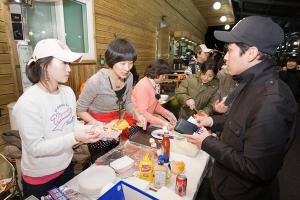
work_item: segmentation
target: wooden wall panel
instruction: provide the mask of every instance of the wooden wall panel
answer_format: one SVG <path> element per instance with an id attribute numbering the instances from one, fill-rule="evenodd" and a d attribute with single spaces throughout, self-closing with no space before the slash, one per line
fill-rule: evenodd
<path id="1" fill-rule="evenodd" d="M 17 82 L 15 68 L 15 59 L 13 55 L 13 47 L 14 43 L 11 32 L 12 32 L 11 25 L 10 16 L 7 4 L 4 4 L 4 1 L 0 1 L 0 107 L 1 111 L 0 122 L 0 135 L 4 131 L 6 131 L 10 129 L 8 110 L 7 109 L 7 104 L 16 100 L 19 94 L 17 87 Z"/>
<path id="2" fill-rule="evenodd" d="M 84 82 L 91 76 L 99 70 L 99 68 L 96 64 L 95 62 L 91 62 L 87 63 L 73 64 L 71 66 L 71 70 L 72 70 L 68 81 L 67 84 L 68 85 L 73 89 L 77 97 L 78 97 L 81 84 Z"/>
<path id="3" fill-rule="evenodd" d="M 156 57 L 156 35 L 162 16 L 166 16 L 166 20 L 170 32 L 175 31 L 187 31 L 194 35 L 203 41 L 205 33 L 207 29 L 207 25 L 204 19 L 191 0 L 154 0 L 150 1 L 144 0 L 122 0 L 116 1 L 98 0 L 94 2 L 96 41 L 97 60 L 103 54 L 109 42 L 115 38 L 116 36 L 128 38 L 133 44 L 137 50 L 138 58 L 136 63 L 138 74 L 142 77 L 146 66 Z"/>

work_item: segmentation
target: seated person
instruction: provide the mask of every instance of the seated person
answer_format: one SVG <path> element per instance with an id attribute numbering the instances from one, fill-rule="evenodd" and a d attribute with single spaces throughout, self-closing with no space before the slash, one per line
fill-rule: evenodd
<path id="1" fill-rule="evenodd" d="M 148 122 L 155 126 L 160 127 L 166 126 L 170 128 L 174 127 L 177 121 L 175 116 L 169 111 L 162 107 L 159 102 L 160 94 L 160 84 L 165 78 L 165 74 L 171 73 L 171 69 L 167 62 L 161 59 L 159 59 L 152 62 L 147 68 L 145 72 L 145 77 L 140 80 L 136 85 L 133 91 L 131 99 L 136 110 L 145 117 Z M 154 113 L 162 115 L 166 120 L 153 115 Z"/>
<path id="2" fill-rule="evenodd" d="M 189 77 L 182 81 L 178 88 L 175 91 L 176 96 L 177 100 L 181 105 L 180 112 L 178 117 L 186 119 L 200 111 L 210 116 L 213 112 L 214 103 L 216 102 L 217 98 L 217 93 L 219 86 L 219 80 L 215 77 L 218 71 L 218 67 L 217 67 L 215 62 L 211 60 L 204 63 L 201 67 L 199 73 L 190 75 Z"/>

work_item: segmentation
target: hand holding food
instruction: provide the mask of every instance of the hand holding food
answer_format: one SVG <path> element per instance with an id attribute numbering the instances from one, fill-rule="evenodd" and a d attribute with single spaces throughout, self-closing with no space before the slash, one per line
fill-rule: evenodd
<path id="1" fill-rule="evenodd" d="M 101 138 L 102 140 L 102 137 L 94 131 L 82 130 L 80 131 L 78 131 L 74 132 L 74 137 L 76 141 L 86 143 L 94 143 L 100 140 Z"/>
<path id="2" fill-rule="evenodd" d="M 127 121 L 123 119 L 122 120 L 118 120 L 114 123 L 113 128 L 118 129 L 116 130 L 122 131 L 127 128 L 130 128 L 131 127 Z"/>
<path id="3" fill-rule="evenodd" d="M 117 139 L 121 133 L 121 131 L 112 127 L 98 126 L 93 130 L 101 137 L 102 140 L 108 140 Z"/>
<path id="4" fill-rule="evenodd" d="M 136 112 L 135 111 L 134 118 L 137 122 L 137 126 L 141 127 L 142 128 L 144 129 L 142 130 L 146 130 L 147 125 L 147 121 L 146 119 L 143 115 L 139 114 Z"/>
<path id="5" fill-rule="evenodd" d="M 196 118 L 197 122 L 199 123 L 198 126 L 209 127 L 211 127 L 213 123 L 213 119 L 210 117 L 203 117 L 200 119 Z"/>
<path id="6" fill-rule="evenodd" d="M 199 122 L 205 117 L 209 117 L 208 116 L 204 111 L 200 112 L 202 111 L 198 112 L 200 113 L 194 114 L 194 118 Z"/>
<path id="7" fill-rule="evenodd" d="M 169 112 L 166 118 L 167 118 L 172 125 L 176 125 L 177 120 L 175 116 L 172 112 Z"/>

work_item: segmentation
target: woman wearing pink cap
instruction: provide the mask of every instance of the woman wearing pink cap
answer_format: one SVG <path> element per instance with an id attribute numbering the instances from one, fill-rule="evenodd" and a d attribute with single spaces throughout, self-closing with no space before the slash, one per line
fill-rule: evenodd
<path id="1" fill-rule="evenodd" d="M 94 143 L 101 139 L 99 135 L 89 131 L 87 127 L 77 122 L 76 113 L 76 100 L 72 88 L 58 84 L 67 82 L 71 70 L 68 63 L 80 60 L 81 55 L 73 52 L 64 44 L 56 39 L 46 39 L 38 42 L 35 48 L 31 59 L 26 68 L 26 73 L 29 79 L 33 84 L 18 100 L 14 108 L 13 112 L 20 134 L 22 142 L 22 154 L 21 165 L 23 189 L 25 198 L 31 195 L 38 197 L 46 195 L 48 190 L 61 185 L 65 183 L 72 178 L 74 174 L 72 165 L 70 164 L 73 156 L 73 151 L 72 146 L 79 142 L 88 143 Z"/>

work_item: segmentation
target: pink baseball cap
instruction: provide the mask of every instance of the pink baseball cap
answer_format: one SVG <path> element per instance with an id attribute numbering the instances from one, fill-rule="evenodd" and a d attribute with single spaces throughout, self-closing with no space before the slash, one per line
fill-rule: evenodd
<path id="1" fill-rule="evenodd" d="M 45 40 L 40 40 L 36 45 L 33 52 L 32 57 L 28 62 L 28 66 L 29 65 L 33 62 L 35 62 L 39 59 L 47 57 L 52 56 L 62 61 L 67 62 L 77 62 L 81 60 L 82 55 L 71 51 L 66 44 L 57 39 L 43 39 Z"/>

